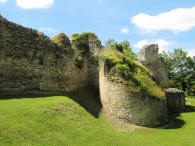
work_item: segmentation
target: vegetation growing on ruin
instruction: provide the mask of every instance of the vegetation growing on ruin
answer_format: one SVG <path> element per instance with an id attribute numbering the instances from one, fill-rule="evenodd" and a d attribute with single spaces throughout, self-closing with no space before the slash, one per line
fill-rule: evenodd
<path id="1" fill-rule="evenodd" d="M 90 46 L 89 47 L 90 42 L 91 42 L 95 43 L 99 45 L 99 47 L 101 47 L 101 43 L 97 36 L 94 33 L 90 32 L 85 32 L 81 34 L 76 33 L 71 35 L 72 40 L 71 41 L 72 47 L 74 51 L 75 56 L 75 60 L 78 66 L 81 67 L 82 67 L 82 66 L 84 62 L 84 57 L 88 57 L 89 56 L 89 52 Z"/>
<path id="2" fill-rule="evenodd" d="M 51 39 L 51 40 L 59 46 L 65 48 L 70 48 L 71 47 L 69 38 L 63 33 L 61 33 L 57 35 Z"/>
<path id="3" fill-rule="evenodd" d="M 118 50 L 112 49 L 103 49 L 99 54 L 100 61 L 101 60 L 103 60 L 106 67 L 105 66 L 105 71 L 107 72 L 109 76 L 108 78 L 112 79 L 112 78 L 113 75 L 117 75 L 121 77 L 124 81 L 124 83 L 128 85 L 130 92 L 139 93 L 143 93 L 141 94 L 146 95 L 158 98 L 164 98 L 165 96 L 165 94 L 163 90 L 159 87 L 157 85 L 152 79 L 147 70 L 136 62 L 135 58 L 128 54 L 123 52 L 119 52 Z"/>
<path id="4" fill-rule="evenodd" d="M 132 50 L 130 46 L 130 42 L 128 40 L 124 40 L 119 42 L 117 42 L 113 39 L 108 39 L 106 42 L 104 47 L 105 49 L 116 50 L 122 53 L 127 54 L 125 55 L 135 60 L 137 60 L 137 54 L 135 54 Z"/>

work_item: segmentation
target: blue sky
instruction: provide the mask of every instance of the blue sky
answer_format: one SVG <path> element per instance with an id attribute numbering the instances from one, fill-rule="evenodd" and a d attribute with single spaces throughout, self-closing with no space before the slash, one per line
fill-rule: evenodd
<path id="1" fill-rule="evenodd" d="M 48 36 L 52 37 L 61 32 L 66 33 L 69 37 L 72 33 L 91 32 L 95 32 L 103 43 L 110 38 L 112 38 L 118 41 L 125 40 L 129 40 L 134 51 L 138 52 L 143 45 L 147 43 L 158 43 L 161 51 L 164 49 L 172 51 L 175 48 L 182 48 L 188 51 L 190 56 L 195 56 L 195 0 L 155 0 L 88 0 L 0 0 L 0 11 L 1 15 L 11 21 L 15 22 L 24 26 L 33 28 L 45 33 Z"/>

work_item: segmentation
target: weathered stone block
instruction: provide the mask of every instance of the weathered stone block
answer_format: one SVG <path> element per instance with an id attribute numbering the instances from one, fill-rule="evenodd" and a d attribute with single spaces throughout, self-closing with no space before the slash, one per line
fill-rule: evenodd
<path id="1" fill-rule="evenodd" d="M 184 111 L 185 107 L 185 100 L 184 91 L 178 90 L 180 89 L 172 88 L 168 88 L 170 89 L 165 89 L 167 100 L 168 112 L 180 112 Z"/>
<path id="2" fill-rule="evenodd" d="M 158 56 L 158 51 L 159 49 L 157 44 L 153 44 L 149 45 L 146 45 L 142 48 L 140 53 L 139 56 L 139 62 L 144 65 L 144 66 L 148 68 L 148 69 L 151 73 L 151 74 L 154 78 L 157 84 L 162 85 L 160 86 L 168 88 L 168 73 L 167 73 L 164 61 Z"/>

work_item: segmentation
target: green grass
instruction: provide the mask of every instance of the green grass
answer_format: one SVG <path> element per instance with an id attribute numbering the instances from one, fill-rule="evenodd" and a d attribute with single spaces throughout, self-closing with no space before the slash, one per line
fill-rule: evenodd
<path id="1" fill-rule="evenodd" d="M 88 94 L 87 91 L 83 93 L 77 93 L 69 95 L 69 97 L 60 95 L 59 96 L 47 95 L 42 96 L 38 95 L 31 95 L 15 96 L 17 99 L 11 99 L 14 97 L 6 97 L 1 96 L 0 105 L 0 146 L 5 146 L 9 145 L 12 146 L 16 145 L 20 146 L 27 145 L 43 145 L 47 146 L 54 145 L 58 146 L 61 145 L 70 146 L 68 145 L 83 146 L 147 146 L 195 146 L 195 98 L 188 98 L 188 102 L 193 106 L 188 107 L 189 111 L 182 113 L 176 117 L 173 114 L 172 119 L 173 123 L 168 129 L 152 128 L 138 128 L 133 130 L 129 129 L 124 131 L 113 128 L 113 125 L 100 114 L 96 117 L 91 109 L 92 107 L 99 108 L 93 100 L 88 100 L 89 97 L 93 96 L 92 93 Z M 84 104 L 90 104 L 89 108 Z"/>

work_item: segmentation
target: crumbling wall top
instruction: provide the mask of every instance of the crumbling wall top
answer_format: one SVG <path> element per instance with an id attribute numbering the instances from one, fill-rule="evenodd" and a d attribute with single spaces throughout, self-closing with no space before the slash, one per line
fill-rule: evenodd
<path id="1" fill-rule="evenodd" d="M 184 93 L 184 91 L 182 91 L 176 88 L 169 88 L 164 90 L 166 91 L 164 92 L 169 93 Z"/>

